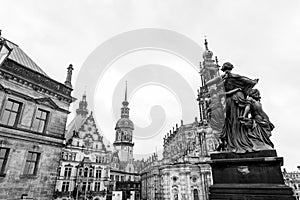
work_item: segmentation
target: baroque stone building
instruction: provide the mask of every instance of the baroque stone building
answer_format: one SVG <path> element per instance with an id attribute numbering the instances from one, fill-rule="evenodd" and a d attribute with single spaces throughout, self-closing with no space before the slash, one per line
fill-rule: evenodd
<path id="1" fill-rule="evenodd" d="M 64 135 L 69 106 L 75 99 L 71 96 L 72 88 L 71 81 L 72 69 L 72 64 L 68 68 L 68 72 L 67 79 L 64 84 L 58 82 L 50 78 L 21 48 L 17 45 L 0 36 L 0 43 L 9 47 L 10 52 L 5 59 L 1 53 L 0 74 L 0 199 L 31 199 L 48 200 L 52 199 L 55 187 L 56 174 L 64 141 Z"/>
<path id="2" fill-rule="evenodd" d="M 283 169 L 283 174 L 284 180 L 286 185 L 291 186 L 289 187 L 293 188 L 295 198 L 298 200 L 300 199 L 300 166 L 298 166 L 296 171 L 288 172 L 287 173 L 286 169 Z"/>
<path id="3" fill-rule="evenodd" d="M 203 62 L 200 63 L 200 77 L 203 85 L 199 88 L 197 101 L 199 102 L 200 120 L 195 119 L 194 123 L 185 124 L 181 121 L 181 126 L 176 125 L 163 139 L 163 158 L 159 161 L 156 153 L 147 159 L 141 173 L 142 195 L 142 199 L 188 200 L 208 200 L 208 189 L 212 182 L 211 170 L 208 163 L 210 154 L 216 150 L 219 144 L 217 135 L 222 128 L 224 116 L 223 109 L 222 99 L 209 93 L 205 83 L 209 80 L 219 75 L 219 68 L 217 58 L 214 60 L 212 59 L 213 53 L 208 48 L 207 42 L 205 39 L 205 50 L 203 54 Z M 219 90 L 219 86 L 215 86 L 214 90 Z"/>
<path id="4" fill-rule="evenodd" d="M 199 122 L 196 119 L 193 123 L 184 125 L 183 122 L 178 128 L 178 126 L 168 133 L 164 139 L 163 159 L 159 160 L 156 154 L 147 159 L 144 168 L 141 172 L 142 192 L 142 199 L 160 199 L 181 200 L 188 199 L 197 200 L 208 199 L 208 188 L 211 184 L 211 174 L 209 165 L 205 162 L 209 160 L 210 149 L 207 144 L 204 132 L 203 133 Z"/>

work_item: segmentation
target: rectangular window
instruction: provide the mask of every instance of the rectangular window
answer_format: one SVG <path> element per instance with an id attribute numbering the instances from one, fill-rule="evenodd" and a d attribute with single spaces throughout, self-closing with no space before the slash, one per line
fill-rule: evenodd
<path id="1" fill-rule="evenodd" d="M 116 181 L 119 181 L 119 175 L 116 175 Z"/>
<path id="2" fill-rule="evenodd" d="M 69 191 L 70 182 L 63 182 L 62 185 L 62 192 L 66 192 Z"/>
<path id="3" fill-rule="evenodd" d="M 100 182 L 95 182 L 94 191 L 100 191 Z"/>
<path id="4" fill-rule="evenodd" d="M 114 181 L 114 177 L 115 176 L 111 175 L 110 176 L 111 181 Z"/>
<path id="5" fill-rule="evenodd" d="M 82 191 L 86 191 L 87 186 L 87 182 L 82 182 Z"/>
<path id="6" fill-rule="evenodd" d="M 96 163 L 100 163 L 101 161 L 101 157 L 100 156 L 96 156 Z"/>
<path id="7" fill-rule="evenodd" d="M 11 126 L 16 126 L 19 118 L 20 117 L 21 107 L 22 103 L 9 99 L 7 100 L 6 106 L 3 113 L 2 122 L 3 124 Z"/>
<path id="8" fill-rule="evenodd" d="M 37 111 L 35 120 L 34 120 L 32 129 L 37 132 L 42 133 L 44 133 L 46 129 L 46 125 L 48 118 L 48 116 L 49 112 L 41 109 L 38 109 Z"/>
<path id="9" fill-rule="evenodd" d="M 24 174 L 29 175 L 36 175 L 37 171 L 38 162 L 39 162 L 40 153 L 32 152 L 28 152 L 27 158 L 26 161 L 24 170 Z"/>
<path id="10" fill-rule="evenodd" d="M 121 180 L 123 183 L 124 179 L 124 176 L 121 176 Z"/>
<path id="11" fill-rule="evenodd" d="M 101 178 L 101 169 L 96 169 L 96 178 Z"/>
<path id="12" fill-rule="evenodd" d="M 85 168 L 84 171 L 84 177 L 88 177 L 88 168 Z"/>
<path id="13" fill-rule="evenodd" d="M 66 178 L 70 178 L 71 177 L 71 173 L 72 169 L 71 167 L 65 167 L 64 176 Z"/>
<path id="14" fill-rule="evenodd" d="M 7 161 L 9 153 L 9 149 L 5 148 L 0 148 L 0 174 L 4 174 L 4 172 Z"/>
<path id="15" fill-rule="evenodd" d="M 82 191 L 90 191 L 91 189 L 91 182 L 82 182 Z"/>

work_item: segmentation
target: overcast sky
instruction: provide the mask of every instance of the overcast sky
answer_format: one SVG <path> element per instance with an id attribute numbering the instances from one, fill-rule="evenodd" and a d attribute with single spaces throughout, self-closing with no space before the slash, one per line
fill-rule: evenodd
<path id="1" fill-rule="evenodd" d="M 104 42 L 114 36 L 127 31 L 144 28 L 153 28 L 166 29 L 180 33 L 191 39 L 202 46 L 205 34 L 209 41 L 209 47 L 219 59 L 220 63 L 227 61 L 233 62 L 235 72 L 253 78 L 261 78 L 257 86 L 261 91 L 263 107 L 275 126 L 272 138 L 279 156 L 283 156 L 285 166 L 290 170 L 296 170 L 296 166 L 300 165 L 299 129 L 300 99 L 299 57 L 300 49 L 300 1 L 295 0 L 285 1 L 253 1 L 233 1 L 229 0 L 213 1 L 156 0 L 146 1 L 141 0 L 131 1 L 120 1 L 106 0 L 98 1 L 54 0 L 50 1 L 26 0 L 22 1 L 12 0 L 1 0 L 0 27 L 3 36 L 19 45 L 49 76 L 61 82 L 65 81 L 66 69 L 69 63 L 73 63 L 75 69 L 73 79 L 75 83 L 80 68 L 92 51 Z M 141 91 L 135 96 L 131 94 L 131 108 L 136 115 L 131 117 L 142 126 L 152 121 L 147 118 L 143 118 L 140 113 L 134 111 L 134 101 L 138 107 L 138 100 L 144 98 Z M 137 149 L 146 145 L 154 150 L 155 146 L 142 140 L 136 142 Z M 152 96 L 153 86 L 144 95 Z M 170 108 L 166 108 L 165 112 L 167 117 L 171 113 Z M 172 110 L 180 116 L 180 111 Z M 89 99 L 95 96 L 88 94 Z M 113 126 L 110 135 L 114 134 Z M 198 61 L 202 60 L 201 53 Z M 191 118 L 184 121 L 191 122 Z M 115 124 L 115 120 L 109 123 Z M 162 141 L 162 135 L 158 140 Z"/>

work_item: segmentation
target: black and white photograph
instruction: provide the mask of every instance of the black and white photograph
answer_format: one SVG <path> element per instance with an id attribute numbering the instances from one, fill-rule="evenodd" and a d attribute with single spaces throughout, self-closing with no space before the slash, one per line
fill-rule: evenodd
<path id="1" fill-rule="evenodd" d="M 300 113 L 300 0 L 266 0 L 118 0 L 0 0 L 0 200 L 226 200 L 300 200 L 300 130 L 298 126 Z"/>

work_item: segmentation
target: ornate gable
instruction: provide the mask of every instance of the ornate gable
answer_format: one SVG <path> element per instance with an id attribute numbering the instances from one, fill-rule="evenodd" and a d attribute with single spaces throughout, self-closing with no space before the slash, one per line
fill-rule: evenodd
<path id="1" fill-rule="evenodd" d="M 106 148 L 103 142 L 103 135 L 99 133 L 98 129 L 97 127 L 93 116 L 92 113 L 82 122 L 82 123 L 79 129 L 74 131 L 72 138 L 73 145 L 77 145 L 74 143 L 80 144 L 80 146 L 83 146 L 90 149 L 102 150 L 106 151 Z"/>

